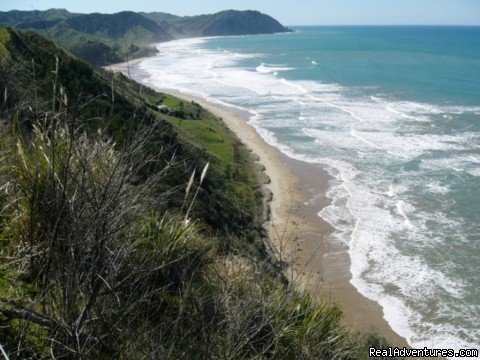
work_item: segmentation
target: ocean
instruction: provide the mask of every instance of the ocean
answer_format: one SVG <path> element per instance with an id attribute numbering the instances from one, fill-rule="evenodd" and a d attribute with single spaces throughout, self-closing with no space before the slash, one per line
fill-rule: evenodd
<path id="1" fill-rule="evenodd" d="M 297 27 L 294 33 L 287 34 L 189 39 L 159 44 L 160 56 L 145 60 L 139 65 L 146 82 L 155 86 L 201 96 L 213 101 L 245 110 L 251 114 L 250 122 L 267 142 L 292 158 L 323 165 L 333 177 L 328 193 L 332 203 L 317 214 L 335 227 L 330 240 L 348 245 L 351 259 L 351 283 L 366 297 L 379 303 L 390 326 L 414 347 L 457 348 L 480 348 L 480 27 Z"/>

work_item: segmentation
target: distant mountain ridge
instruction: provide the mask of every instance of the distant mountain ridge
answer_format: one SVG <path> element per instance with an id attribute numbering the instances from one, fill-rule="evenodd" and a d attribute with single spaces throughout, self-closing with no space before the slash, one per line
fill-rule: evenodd
<path id="1" fill-rule="evenodd" d="M 121 38 L 127 36 L 128 33 L 134 31 L 135 28 L 141 28 L 145 31 L 153 34 L 151 39 L 160 40 L 169 40 L 170 38 L 165 32 L 157 23 L 134 12 L 126 12 L 128 11 L 114 14 L 85 14 L 65 19 L 64 23 L 74 30 L 92 35 L 103 34 L 111 38 Z"/>
<path id="2" fill-rule="evenodd" d="M 6 12 L 0 12 L 0 23 L 3 26 L 15 26 L 19 24 L 24 24 L 36 22 L 41 20 L 43 21 L 47 21 L 59 19 L 65 19 L 69 17 L 79 15 L 74 13 L 71 13 L 64 9 L 49 9 L 44 11 L 35 11 L 37 10 L 27 11 L 13 10 Z"/>
<path id="3" fill-rule="evenodd" d="M 257 11 L 248 10 L 244 11 L 227 10 L 214 14 L 193 16 L 179 17 L 171 14 L 163 13 L 142 13 L 144 16 L 157 22 L 163 21 L 169 22 L 181 31 L 186 37 L 207 36 L 240 35 L 265 34 L 287 32 L 292 31 L 273 18 Z"/>
<path id="4" fill-rule="evenodd" d="M 156 42 L 161 42 L 175 39 L 208 36 L 246 35 L 279 33 L 292 31 L 273 18 L 257 11 L 244 11 L 228 10 L 213 14 L 182 17 L 162 12 L 140 13 L 125 11 L 113 14 L 102 14 L 98 13 L 84 14 L 71 13 L 64 9 L 51 9 L 43 11 L 18 11 L 0 12 L 0 26 L 38 32 L 57 41 L 83 60 L 98 65 L 105 65 L 126 60 L 132 58 L 152 55 L 157 50 L 147 45 Z"/>

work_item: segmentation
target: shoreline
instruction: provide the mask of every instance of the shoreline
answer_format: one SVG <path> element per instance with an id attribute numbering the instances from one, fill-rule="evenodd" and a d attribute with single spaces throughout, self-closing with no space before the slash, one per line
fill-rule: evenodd
<path id="1" fill-rule="evenodd" d="M 150 56 L 137 58 L 129 60 L 124 62 L 112 64 L 105 66 L 102 67 L 103 69 L 114 72 L 120 72 L 124 74 L 124 75 L 133 79 L 134 77 L 130 74 L 130 69 L 134 70 L 134 67 L 145 60 L 154 58 L 154 57 L 158 55 L 158 54 Z"/>
<path id="2" fill-rule="evenodd" d="M 265 173 L 270 179 L 270 183 L 262 185 L 273 194 L 270 204 L 271 217 L 266 226 L 270 241 L 286 261 L 291 261 L 294 265 L 287 270 L 287 277 L 298 285 L 300 289 L 310 292 L 315 299 L 339 304 L 344 315 L 343 320 L 344 325 L 352 330 L 365 332 L 373 330 L 386 339 L 392 346 L 409 347 L 407 341 L 393 330 L 384 318 L 381 306 L 377 303 L 364 297 L 350 282 L 350 258 L 348 254 L 348 246 L 328 240 L 328 234 L 332 232 L 333 228 L 317 215 L 330 201 L 326 196 L 331 177 L 321 164 L 311 164 L 290 158 L 266 142 L 249 122 L 248 113 L 215 103 L 203 98 L 168 89 L 152 87 L 156 90 L 170 93 L 186 101 L 194 101 L 223 120 L 226 125 L 258 158 L 258 162 L 265 167 Z M 113 71 L 119 71 L 130 77 L 132 68 L 147 58 L 140 58 L 133 61 L 110 65 L 105 69 Z"/>

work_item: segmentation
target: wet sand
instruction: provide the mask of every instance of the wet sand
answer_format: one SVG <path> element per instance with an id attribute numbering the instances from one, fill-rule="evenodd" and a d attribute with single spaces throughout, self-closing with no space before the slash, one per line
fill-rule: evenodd
<path id="1" fill-rule="evenodd" d="M 194 101 L 221 118 L 230 129 L 240 140 L 258 156 L 259 161 L 265 168 L 265 172 L 271 182 L 265 185 L 274 195 L 270 203 L 271 218 L 267 225 L 270 240 L 280 258 L 292 264 L 287 271 L 287 276 L 303 290 L 309 291 L 316 299 L 339 304 L 344 314 L 344 325 L 352 330 L 365 331 L 373 330 L 388 340 L 391 345 L 400 347 L 408 346 L 406 340 L 394 332 L 383 317 L 383 312 L 380 305 L 362 296 L 351 283 L 350 264 L 347 245 L 337 243 L 327 238 L 332 230 L 331 226 L 321 219 L 317 213 L 330 202 L 326 195 L 331 177 L 320 164 L 311 164 L 289 158 L 274 147 L 266 143 L 252 126 L 248 124 L 249 114 L 229 107 L 210 102 L 202 98 L 165 89 L 157 88 L 156 90 L 168 92 L 187 101 Z M 135 65 L 130 62 L 129 66 L 125 63 L 110 66 L 109 70 L 133 74 L 135 80 L 142 82 L 141 72 L 131 70 Z M 141 58 L 134 63 L 139 64 Z"/>

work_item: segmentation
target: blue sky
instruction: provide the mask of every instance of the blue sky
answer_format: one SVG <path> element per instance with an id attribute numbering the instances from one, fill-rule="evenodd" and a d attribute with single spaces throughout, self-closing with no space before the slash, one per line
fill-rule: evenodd
<path id="1" fill-rule="evenodd" d="M 13 9 L 30 10 L 34 9 L 42 10 L 54 7 L 66 9 L 73 12 L 99 12 L 110 13 L 124 10 L 143 11 L 157 11 L 168 12 L 179 15 L 192 15 L 215 12 L 227 9 L 255 9 L 266 13 L 276 18 L 286 25 L 304 25 L 381 24 L 431 24 L 480 25 L 480 0 L 292 0 L 159 0 L 98 0 L 94 1 L 86 0 L 0 0 L 0 11 L 7 11 Z"/>

